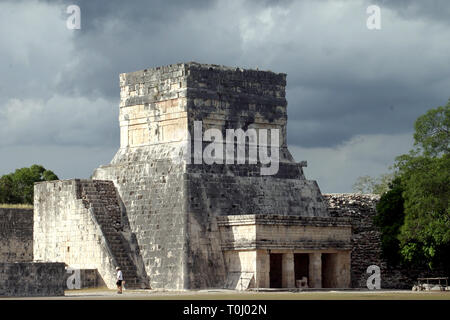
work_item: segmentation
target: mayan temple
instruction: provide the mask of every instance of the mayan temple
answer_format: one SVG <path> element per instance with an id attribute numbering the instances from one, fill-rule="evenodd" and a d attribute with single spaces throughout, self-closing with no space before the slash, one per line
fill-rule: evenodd
<path id="1" fill-rule="evenodd" d="M 316 182 L 305 178 L 303 170 L 307 161 L 296 162 L 288 150 L 286 134 L 287 122 L 287 102 L 285 96 L 286 74 L 189 62 L 120 74 L 120 147 L 110 164 L 98 167 L 90 180 L 69 180 L 37 183 L 35 187 L 34 228 L 34 259 L 53 262 L 64 262 L 73 268 L 96 269 L 107 286 L 114 287 L 116 266 L 122 266 L 128 287 L 144 288 L 193 289 L 200 288 L 291 288 L 301 285 L 313 288 L 347 288 L 351 286 L 351 225 L 349 219 L 330 215 L 327 204 Z M 245 150 L 245 163 L 227 161 L 211 164 L 195 161 L 195 150 L 203 152 L 211 142 L 201 138 L 208 129 L 215 129 L 225 137 L 229 129 L 258 132 L 279 132 L 278 141 L 271 141 L 279 158 L 275 174 L 261 174 L 268 165 L 250 157 L 251 139 L 232 139 L 233 150 Z M 257 143 L 258 152 L 265 145 Z M 201 135 L 196 131 L 200 122 Z M 224 146 L 224 153 L 231 150 Z"/>

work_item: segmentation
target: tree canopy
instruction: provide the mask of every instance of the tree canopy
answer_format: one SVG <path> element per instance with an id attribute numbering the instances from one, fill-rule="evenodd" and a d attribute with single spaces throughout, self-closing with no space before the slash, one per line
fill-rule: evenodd
<path id="1" fill-rule="evenodd" d="M 400 178 L 395 178 L 389 185 L 389 190 L 382 195 L 377 205 L 377 214 L 374 219 L 375 225 L 379 227 L 381 231 L 381 238 L 383 255 L 391 265 L 396 265 L 402 261 L 400 254 L 400 242 L 398 237 L 400 229 L 404 222 L 404 201 L 402 194 L 404 190 Z"/>
<path id="2" fill-rule="evenodd" d="M 431 268 L 438 264 L 450 268 L 450 212 L 449 208 L 450 190 L 450 157 L 449 150 L 450 134 L 449 130 L 450 116 L 450 99 L 446 106 L 436 108 L 430 110 L 418 118 L 415 123 L 414 144 L 416 148 L 405 154 L 397 157 L 394 166 L 395 170 L 395 178 L 388 191 L 383 194 L 377 207 L 377 215 L 374 222 L 380 227 L 382 234 L 383 254 L 393 262 L 400 260 L 416 264 L 426 264 Z"/>
<path id="3" fill-rule="evenodd" d="M 431 109 L 425 114 L 419 117 L 414 124 L 415 130 L 414 136 L 415 144 L 424 155 L 429 156 L 436 156 L 444 154 L 449 154 L 450 149 L 449 145 L 450 141 L 450 99 L 446 106 L 442 106 L 435 109 Z"/>
<path id="4" fill-rule="evenodd" d="M 35 164 L 28 168 L 22 168 L 18 169 L 13 173 L 7 174 L 0 177 L 0 203 L 19 204 L 33 204 L 34 188 L 34 182 L 57 180 L 59 178 L 50 170 L 46 170 L 43 166 Z"/>
<path id="5" fill-rule="evenodd" d="M 383 174 L 376 178 L 367 175 L 358 177 L 352 187 L 355 193 L 371 193 L 381 195 L 389 190 L 389 186 L 394 178 L 394 173 L 389 173 L 387 174 Z"/>
<path id="6" fill-rule="evenodd" d="M 403 195 L 404 201 L 405 219 L 404 223 L 400 229 L 399 238 L 402 247 L 401 252 L 405 259 L 409 261 L 416 261 L 423 260 L 431 266 L 438 256 L 450 253 L 443 251 L 450 245 L 450 222 L 449 199 L 450 171 L 450 154 L 445 154 L 440 157 L 430 157 L 422 155 L 404 155 L 397 158 L 397 166 L 402 177 L 404 190 Z"/>

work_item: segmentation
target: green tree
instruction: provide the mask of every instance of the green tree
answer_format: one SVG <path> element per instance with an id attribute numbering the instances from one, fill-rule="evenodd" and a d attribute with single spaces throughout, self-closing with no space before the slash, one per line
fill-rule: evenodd
<path id="1" fill-rule="evenodd" d="M 362 176 L 358 177 L 352 187 L 353 191 L 357 193 L 372 193 L 374 182 L 374 178 L 368 175 L 364 175 L 366 176 Z"/>
<path id="2" fill-rule="evenodd" d="M 381 195 L 389 190 L 389 185 L 395 176 L 392 172 L 387 174 L 382 174 L 377 179 L 367 175 L 358 177 L 352 187 L 355 193 L 371 193 Z"/>
<path id="3" fill-rule="evenodd" d="M 450 219 L 449 202 L 450 168 L 450 154 L 445 154 L 441 157 L 431 157 L 410 154 L 397 157 L 397 163 L 402 179 L 404 190 L 403 194 L 405 211 L 405 220 L 403 225 L 400 229 L 399 239 L 402 247 L 402 254 L 407 261 L 425 261 L 430 267 L 444 254 L 449 254 L 444 251 L 450 243 Z"/>
<path id="4" fill-rule="evenodd" d="M 34 182 L 57 180 L 59 178 L 51 171 L 46 169 L 40 165 L 32 165 L 31 167 L 18 169 L 13 173 L 5 175 L 0 178 L 0 203 L 12 203 L 33 204 L 34 188 Z"/>
<path id="5" fill-rule="evenodd" d="M 15 198 L 14 191 L 14 182 L 12 176 L 12 174 L 7 174 L 9 175 L 5 175 L 0 178 L 0 203 L 17 203 L 17 199 Z"/>
<path id="6" fill-rule="evenodd" d="M 377 207 L 377 214 L 374 218 L 374 223 L 380 228 L 382 244 L 383 256 L 392 264 L 407 262 L 411 266 L 422 266 L 427 265 L 431 268 L 437 265 L 447 268 L 447 273 L 450 273 L 450 215 L 449 208 L 450 162 L 449 147 L 450 99 L 446 106 L 436 108 L 430 110 L 416 120 L 414 138 L 415 149 L 406 154 L 396 158 L 393 175 L 376 179 L 368 177 L 360 180 L 361 184 L 374 193 L 382 194 Z M 392 181 L 387 191 L 383 192 L 384 184 L 389 181 L 389 177 Z"/>
<path id="7" fill-rule="evenodd" d="M 404 190 L 400 178 L 396 177 L 389 185 L 389 189 L 387 192 L 383 193 L 377 205 L 377 213 L 374 219 L 375 226 L 378 226 L 381 232 L 382 252 L 383 257 L 392 265 L 396 265 L 402 261 L 402 258 L 400 252 L 400 242 L 398 238 L 400 231 L 400 229 L 404 222 L 404 201 L 402 194 Z"/>
<path id="8" fill-rule="evenodd" d="M 450 149 L 449 145 L 450 143 L 450 99 L 446 106 L 441 106 L 435 109 L 431 109 L 425 114 L 418 118 L 415 123 L 415 131 L 414 135 L 415 145 L 427 156 L 436 156 L 449 153 Z"/>
<path id="9" fill-rule="evenodd" d="M 449 254 L 450 242 L 450 213 L 449 208 L 450 188 L 450 159 L 449 148 L 450 134 L 449 130 L 450 116 L 450 102 L 445 106 L 430 110 L 416 120 L 414 137 L 416 149 L 407 154 L 397 157 L 395 166 L 402 181 L 405 219 L 400 229 L 399 238 L 402 256 L 408 261 L 415 262 L 425 262 L 432 268 L 434 264 L 444 261 Z"/>

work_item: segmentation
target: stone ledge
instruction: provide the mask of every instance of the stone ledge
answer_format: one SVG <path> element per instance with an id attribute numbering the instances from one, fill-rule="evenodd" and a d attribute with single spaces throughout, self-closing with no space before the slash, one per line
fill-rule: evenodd
<path id="1" fill-rule="evenodd" d="M 268 249 L 282 249 L 305 250 L 350 250 L 353 248 L 350 242 L 340 241 L 313 241 L 305 239 L 302 239 L 297 241 L 276 241 L 270 240 L 266 241 L 262 240 L 252 241 L 247 241 L 227 242 L 222 244 L 222 250 L 245 250 Z"/>
<path id="2" fill-rule="evenodd" d="M 297 216 L 275 215 L 262 215 L 250 214 L 248 215 L 236 215 L 220 216 L 216 218 L 219 227 L 223 227 L 243 225 L 294 225 L 299 226 L 342 227 L 351 227 L 351 219 L 338 217 L 315 217 Z"/>

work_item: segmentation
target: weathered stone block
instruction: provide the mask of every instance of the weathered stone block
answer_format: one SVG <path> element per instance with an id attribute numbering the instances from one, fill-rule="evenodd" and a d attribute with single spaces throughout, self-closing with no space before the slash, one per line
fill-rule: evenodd
<path id="1" fill-rule="evenodd" d="M 65 288 L 65 267 L 64 263 L 21 262 L 17 262 L 15 263 L 0 263 L 0 296 L 13 296 L 17 297 L 22 296 L 63 296 Z"/>
<path id="2" fill-rule="evenodd" d="M 33 209 L 4 208 L 0 208 L 0 262 L 25 262 L 33 260 Z"/>

